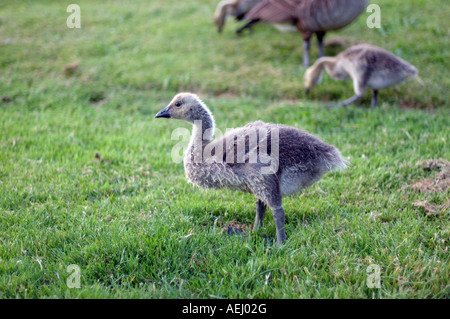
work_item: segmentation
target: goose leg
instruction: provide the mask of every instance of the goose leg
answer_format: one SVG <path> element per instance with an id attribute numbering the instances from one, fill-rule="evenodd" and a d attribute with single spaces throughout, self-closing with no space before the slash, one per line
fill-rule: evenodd
<path id="1" fill-rule="evenodd" d="M 303 65 L 306 69 L 309 65 L 309 56 L 310 42 L 310 38 L 309 38 L 303 41 Z"/>
<path id="2" fill-rule="evenodd" d="M 258 199 L 256 203 L 256 215 L 255 220 L 254 229 L 259 229 L 261 226 L 262 228 L 265 212 L 267 207 L 265 203 L 259 199 Z"/>
<path id="3" fill-rule="evenodd" d="M 260 20 L 258 19 L 254 19 L 256 20 L 252 20 L 246 24 L 235 31 L 236 34 L 240 35 L 242 32 L 244 30 L 248 28 L 251 30 L 252 30 L 252 26 Z"/>
<path id="4" fill-rule="evenodd" d="M 378 90 L 373 90 L 372 93 L 371 107 L 375 107 L 377 106 L 378 94 Z"/>
<path id="5" fill-rule="evenodd" d="M 318 42 L 318 56 L 319 58 L 324 56 L 324 49 L 323 42 L 325 34 L 325 32 L 317 32 L 316 34 Z"/>

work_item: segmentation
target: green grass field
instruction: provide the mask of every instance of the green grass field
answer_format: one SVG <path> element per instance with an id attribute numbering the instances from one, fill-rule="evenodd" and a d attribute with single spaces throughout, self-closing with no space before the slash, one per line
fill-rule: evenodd
<path id="1" fill-rule="evenodd" d="M 230 19 L 219 36 L 211 20 L 218 0 L 166 1 L 77 1 L 81 8 L 81 29 L 69 29 L 66 25 L 68 1 L 5 1 L 0 2 L 0 298 L 449 298 L 449 191 L 423 192 L 410 186 L 438 175 L 439 171 L 425 171 L 419 163 L 428 159 L 450 159 L 449 56 L 450 5 L 444 0 L 378 0 L 382 15 L 382 29 L 367 29 L 365 12 L 349 28 L 327 34 L 326 41 L 337 37 L 353 42 L 367 42 L 384 47 L 418 67 L 424 86 L 413 80 L 380 92 L 378 108 L 369 108 L 370 95 L 367 91 L 361 107 L 327 109 L 324 104 L 353 96 L 352 82 L 337 82 L 325 75 L 321 84 L 307 98 L 304 93 L 301 36 L 296 33 L 281 33 L 267 25 L 256 26 L 253 33 L 236 36 L 233 31 L 240 25 Z M 269 210 L 262 230 L 251 232 L 255 211 L 254 196 L 226 190 L 200 190 L 187 183 L 182 164 L 172 163 L 171 150 L 178 141 L 170 139 L 176 127 L 191 128 L 187 123 L 153 118 L 178 91 L 191 91 L 198 94 L 213 111 L 219 129 L 238 127 L 254 120 L 282 123 L 304 129 L 337 146 L 352 165 L 345 171 L 331 173 L 302 194 L 285 199 L 287 244 L 280 249 L 274 245 L 275 225 Z M 380 267 L 380 287 L 369 288 L 369 265 Z M 70 288 L 69 264 L 79 266 L 80 288 Z M 227 226 L 242 227 L 247 233 L 246 237 L 225 235 Z M 414 204 L 420 200 L 438 209 L 436 214 Z M 74 72 L 64 71 L 64 67 L 74 62 L 80 62 Z M 315 39 L 311 47 L 311 61 L 318 57 Z M 326 48 L 325 54 L 334 55 L 345 48 Z"/>

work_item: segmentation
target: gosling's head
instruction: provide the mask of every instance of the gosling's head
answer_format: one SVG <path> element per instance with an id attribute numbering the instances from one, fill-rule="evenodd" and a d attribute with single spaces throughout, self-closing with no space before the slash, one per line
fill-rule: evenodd
<path id="1" fill-rule="evenodd" d="M 208 108 L 201 100 L 197 95 L 190 93 L 178 93 L 172 100 L 167 107 L 162 110 L 156 114 L 155 118 L 171 118 L 184 120 L 188 122 L 193 123 L 197 120 L 206 120 L 213 119 L 211 112 Z"/>
<path id="2" fill-rule="evenodd" d="M 217 27 L 218 32 L 221 33 L 225 24 L 226 16 L 226 12 L 217 11 L 214 16 L 214 22 Z"/>
<path id="3" fill-rule="evenodd" d="M 307 69 L 304 75 L 305 89 L 305 93 L 309 93 L 312 88 L 313 87 L 320 83 L 322 78 L 322 70 L 317 69 L 314 65 Z"/>

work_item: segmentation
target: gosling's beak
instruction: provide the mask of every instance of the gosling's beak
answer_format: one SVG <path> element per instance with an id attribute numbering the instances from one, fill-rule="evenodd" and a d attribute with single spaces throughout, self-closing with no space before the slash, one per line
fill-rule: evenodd
<path id="1" fill-rule="evenodd" d="M 162 110 L 155 115 L 155 118 L 169 118 L 171 117 L 169 111 L 169 106 L 168 106 Z"/>

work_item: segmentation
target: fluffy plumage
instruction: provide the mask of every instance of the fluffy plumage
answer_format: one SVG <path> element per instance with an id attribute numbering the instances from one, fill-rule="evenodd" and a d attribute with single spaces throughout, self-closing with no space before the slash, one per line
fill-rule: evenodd
<path id="1" fill-rule="evenodd" d="M 354 102 L 360 99 L 363 95 L 366 88 L 372 89 L 372 106 L 376 106 L 377 102 L 378 90 L 395 85 L 410 77 L 418 77 L 418 70 L 412 65 L 391 53 L 381 48 L 367 44 L 360 44 L 351 47 L 334 57 L 323 57 L 317 60 L 305 73 L 304 79 L 307 93 L 314 86 L 320 82 L 321 76 L 324 69 L 332 78 L 342 81 L 349 79 L 353 80 L 355 95 L 335 106 L 343 106 Z"/>
<path id="2" fill-rule="evenodd" d="M 255 227 L 261 227 L 267 205 L 272 209 L 277 229 L 277 240 L 278 246 L 285 241 L 284 220 L 284 212 L 281 201 L 282 197 L 298 192 L 316 182 L 327 172 L 331 170 L 346 168 L 346 163 L 339 151 L 333 146 L 327 144 L 317 137 L 299 129 L 283 125 L 265 123 L 260 121 L 254 122 L 228 132 L 223 137 L 213 140 L 214 120 L 211 113 L 205 104 L 195 95 L 188 93 L 180 93 L 174 97 L 170 104 L 155 116 L 186 120 L 194 125 L 190 143 L 184 155 L 184 167 L 186 175 L 193 184 L 203 188 L 227 188 L 252 193 L 257 197 L 257 212 L 255 220 Z"/>

